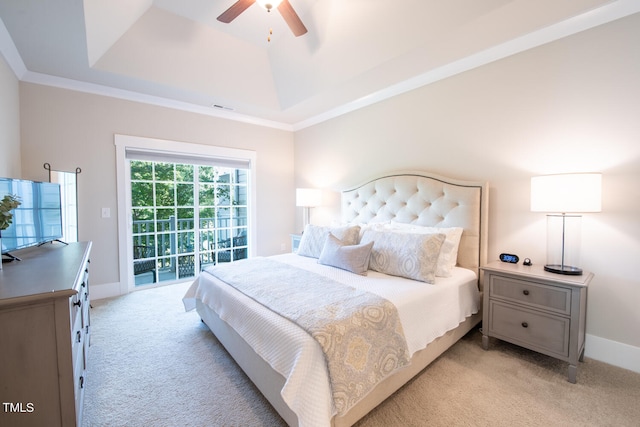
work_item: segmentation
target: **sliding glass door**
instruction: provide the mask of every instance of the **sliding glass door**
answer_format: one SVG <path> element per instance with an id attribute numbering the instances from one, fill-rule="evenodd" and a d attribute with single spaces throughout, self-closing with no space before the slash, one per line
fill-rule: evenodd
<path id="1" fill-rule="evenodd" d="M 192 277 L 207 266 L 242 259 L 248 257 L 248 214 L 249 210 L 248 183 L 248 169 L 187 163 L 147 160 L 143 158 L 129 160 L 132 237 L 133 271 L 135 286 L 175 281 Z"/>

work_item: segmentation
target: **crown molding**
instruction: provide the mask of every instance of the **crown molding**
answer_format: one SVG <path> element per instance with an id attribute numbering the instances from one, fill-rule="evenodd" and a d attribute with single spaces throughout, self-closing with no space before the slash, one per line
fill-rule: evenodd
<path id="1" fill-rule="evenodd" d="M 104 96 L 152 105 L 210 116 L 260 126 L 278 129 L 288 131 L 293 131 L 293 127 L 289 124 L 268 120 L 253 116 L 244 115 L 231 111 L 218 109 L 175 100 L 107 86 L 70 79 L 44 74 L 27 71 L 20 81 L 86 93 Z"/>
<path id="2" fill-rule="evenodd" d="M 329 120 L 390 98 L 473 69 L 572 35 L 607 23 L 640 12 L 640 2 L 636 0 L 618 0 L 600 7 L 552 25 L 530 33 L 445 65 L 376 92 L 293 125 L 294 132 Z"/>

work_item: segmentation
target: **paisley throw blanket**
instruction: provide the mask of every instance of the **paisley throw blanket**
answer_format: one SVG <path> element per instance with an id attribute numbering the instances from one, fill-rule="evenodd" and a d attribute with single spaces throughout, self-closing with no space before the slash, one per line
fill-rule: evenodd
<path id="1" fill-rule="evenodd" d="M 409 363 L 407 345 L 396 308 L 391 302 L 374 294 L 352 288 L 315 273 L 266 258 L 259 258 L 218 265 L 207 271 L 278 314 L 296 323 L 318 341 L 325 354 L 335 407 L 338 414 L 343 414 L 362 398 L 380 381 L 396 370 Z"/>

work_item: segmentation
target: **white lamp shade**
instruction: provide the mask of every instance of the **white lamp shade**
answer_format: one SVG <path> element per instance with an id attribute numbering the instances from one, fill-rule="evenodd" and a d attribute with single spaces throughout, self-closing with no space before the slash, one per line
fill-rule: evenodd
<path id="1" fill-rule="evenodd" d="M 282 1 L 283 0 L 256 0 L 257 3 L 263 8 L 268 10 L 272 8 L 277 8 Z"/>
<path id="2" fill-rule="evenodd" d="M 531 177 L 531 211 L 536 212 L 561 213 L 601 212 L 601 173 L 580 173 L 578 174 L 563 174 Z"/>
<path id="3" fill-rule="evenodd" d="M 322 192 L 320 189 L 306 188 L 296 188 L 296 206 L 309 207 L 316 207 L 321 205 L 322 201 Z"/>

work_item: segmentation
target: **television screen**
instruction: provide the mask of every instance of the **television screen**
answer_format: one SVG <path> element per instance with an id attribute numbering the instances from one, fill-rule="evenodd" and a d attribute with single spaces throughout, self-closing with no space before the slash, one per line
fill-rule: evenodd
<path id="1" fill-rule="evenodd" d="M 0 199 L 9 194 L 15 195 L 21 200 L 21 205 L 13 211 L 13 217 L 12 224 L 6 229 L 0 231 L 2 246 L 2 254 L 62 238 L 62 220 L 60 190 L 60 184 L 4 178 L 0 178 Z"/>

